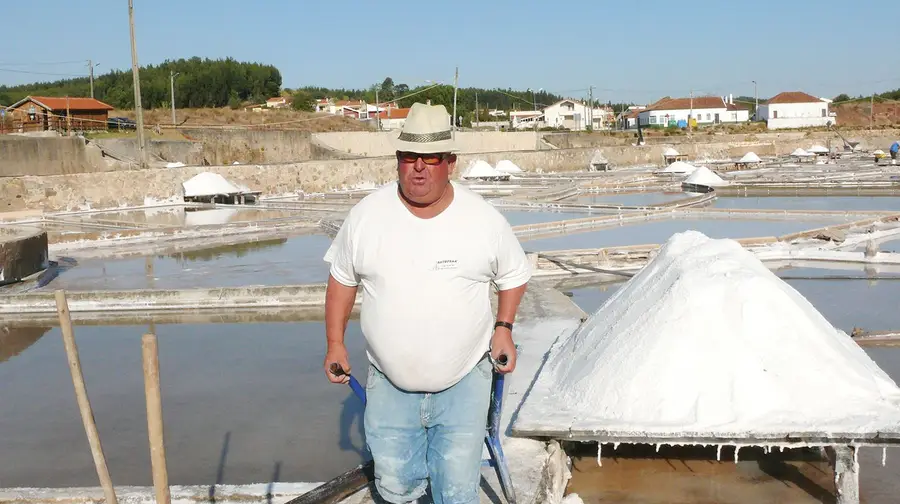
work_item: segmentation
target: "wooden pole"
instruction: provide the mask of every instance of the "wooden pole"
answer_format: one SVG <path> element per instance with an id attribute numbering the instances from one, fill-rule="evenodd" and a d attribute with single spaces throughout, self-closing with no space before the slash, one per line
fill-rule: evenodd
<path id="1" fill-rule="evenodd" d="M 117 504 L 117 499 L 109 473 L 89 399 L 81 369 L 80 361 L 74 335 L 66 297 L 64 290 L 55 290 L 55 297 L 61 330 L 73 382 L 76 397 L 98 476 L 105 495 L 107 504 Z"/>
<path id="2" fill-rule="evenodd" d="M 158 344 L 156 334 L 149 333 L 142 336 L 142 348 L 148 428 L 153 481 L 157 504 L 170 504 L 170 493 L 167 474 L 162 411 L 159 375 Z"/>

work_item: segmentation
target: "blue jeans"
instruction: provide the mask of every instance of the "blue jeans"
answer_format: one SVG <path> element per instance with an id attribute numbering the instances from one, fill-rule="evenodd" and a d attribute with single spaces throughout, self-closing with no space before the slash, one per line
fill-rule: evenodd
<path id="1" fill-rule="evenodd" d="M 410 503 L 425 494 L 429 479 L 435 504 L 478 504 L 482 457 L 492 383 L 492 365 L 486 357 L 456 385 L 437 393 L 412 393 L 396 388 L 383 374 L 370 364 L 367 381 L 367 402 L 364 418 L 366 441 L 373 456 L 376 488 L 381 497 L 394 504 Z"/>

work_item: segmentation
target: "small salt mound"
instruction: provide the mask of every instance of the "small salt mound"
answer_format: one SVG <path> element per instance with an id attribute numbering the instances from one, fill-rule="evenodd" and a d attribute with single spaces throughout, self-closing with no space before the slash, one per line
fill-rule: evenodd
<path id="1" fill-rule="evenodd" d="M 883 150 L 879 149 L 878 149 L 873 152 L 874 155 L 884 155 L 885 153 Z"/>
<path id="2" fill-rule="evenodd" d="M 812 155 L 812 154 L 801 148 L 796 148 L 791 154 L 791 156 L 800 157 L 807 157 Z"/>
<path id="3" fill-rule="evenodd" d="M 597 165 L 608 164 L 608 161 L 601 151 L 597 150 L 593 154 L 589 164 L 593 165 Z"/>
<path id="4" fill-rule="evenodd" d="M 177 168 L 186 166 L 184 163 L 180 162 L 170 162 L 166 164 L 166 168 Z"/>
<path id="5" fill-rule="evenodd" d="M 813 145 L 808 151 L 808 152 L 816 154 L 827 153 L 829 152 L 828 149 L 820 145 Z"/>
<path id="6" fill-rule="evenodd" d="M 482 160 L 476 160 L 471 162 L 462 176 L 465 178 L 473 178 L 496 177 L 504 174 L 497 172 L 489 163 Z"/>
<path id="7" fill-rule="evenodd" d="M 679 155 L 678 151 L 673 148 L 667 148 L 663 153 L 664 156 L 669 157 L 677 156 Z"/>
<path id="8" fill-rule="evenodd" d="M 182 184 L 185 197 L 192 197 L 239 194 L 242 190 L 218 174 L 209 172 L 204 172 L 195 176 Z"/>
<path id="9" fill-rule="evenodd" d="M 513 429 L 520 432 L 595 432 L 600 440 L 620 437 L 679 438 L 715 437 L 729 439 L 751 436 L 783 439 L 785 433 L 801 437 L 822 433 L 865 433 L 895 431 L 900 427 L 900 389 L 847 334 L 834 328 L 805 298 L 734 240 L 709 238 L 694 230 L 673 235 L 660 249 L 658 255 L 602 305 L 573 335 L 563 336 L 553 346 L 543 368 L 522 405 Z"/>
<path id="10" fill-rule="evenodd" d="M 512 162 L 508 160 L 500 160 L 494 169 L 499 172 L 504 173 L 522 173 L 523 171 L 522 169 Z"/>
<path id="11" fill-rule="evenodd" d="M 705 167 L 698 167 L 686 180 L 685 178 L 684 183 L 711 187 L 723 186 L 727 184 L 722 178 Z"/>
<path id="12" fill-rule="evenodd" d="M 698 168 L 686 162 L 681 161 L 677 161 L 667 166 L 665 169 L 661 170 L 666 173 L 670 173 L 689 174 L 694 173 Z"/>
<path id="13" fill-rule="evenodd" d="M 758 155 L 751 151 L 747 153 L 741 158 L 739 162 L 744 163 L 757 163 L 762 162 Z"/>

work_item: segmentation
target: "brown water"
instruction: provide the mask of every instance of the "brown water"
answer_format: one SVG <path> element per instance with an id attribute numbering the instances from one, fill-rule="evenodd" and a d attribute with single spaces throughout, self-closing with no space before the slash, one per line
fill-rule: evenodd
<path id="1" fill-rule="evenodd" d="M 195 484 L 268 482 L 277 466 L 281 481 L 325 481 L 363 461 L 362 406 L 347 386 L 333 385 L 326 381 L 321 365 L 324 354 L 324 325 L 319 322 L 288 323 L 155 325 L 159 343 L 163 408 L 169 476 L 171 484 Z M 78 410 L 61 336 L 57 328 L 19 328 L 0 331 L 0 487 L 45 487 L 98 486 L 98 482 Z M 86 384 L 113 481 L 117 485 L 151 485 L 141 358 L 141 336 L 148 326 L 76 326 L 76 336 Z M 363 341 L 357 322 L 350 322 L 347 339 L 352 364 L 364 384 L 366 364 Z"/>

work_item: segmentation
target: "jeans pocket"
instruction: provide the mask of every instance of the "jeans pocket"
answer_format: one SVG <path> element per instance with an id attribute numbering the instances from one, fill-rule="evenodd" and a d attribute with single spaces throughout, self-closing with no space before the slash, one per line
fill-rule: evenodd
<path id="1" fill-rule="evenodd" d="M 367 378 L 365 387 L 367 391 L 372 390 L 376 383 L 380 378 L 380 373 L 371 362 L 368 366 Z"/>
<path id="2" fill-rule="evenodd" d="M 482 378 L 490 380 L 493 374 L 493 367 L 489 358 L 486 357 L 479 361 L 475 368 L 476 372 L 478 372 Z"/>

